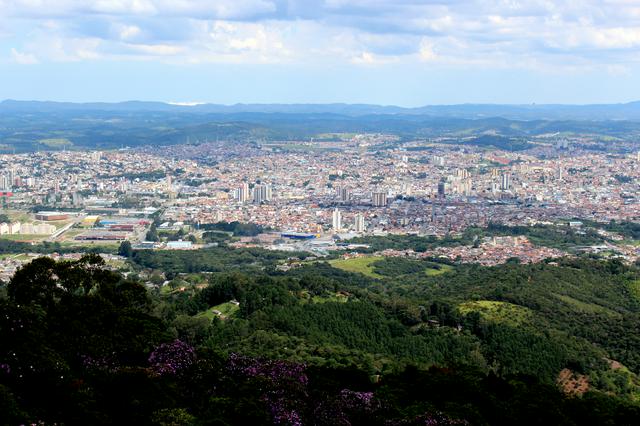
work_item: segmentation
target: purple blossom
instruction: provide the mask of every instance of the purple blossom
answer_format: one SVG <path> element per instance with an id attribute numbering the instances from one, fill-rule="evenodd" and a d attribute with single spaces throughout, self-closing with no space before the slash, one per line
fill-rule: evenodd
<path id="1" fill-rule="evenodd" d="M 189 368 L 196 361 L 196 356 L 194 348 L 190 345 L 180 340 L 176 340 L 171 343 L 164 343 L 158 346 L 149 356 L 149 362 L 153 371 L 160 375 L 176 375 Z"/>
<path id="2" fill-rule="evenodd" d="M 300 408 L 304 407 L 307 396 L 307 390 L 308 378 L 305 373 L 306 365 L 277 360 L 258 359 L 235 354 L 231 354 L 227 364 L 227 370 L 233 375 L 248 379 L 260 379 L 264 389 L 261 399 L 267 406 L 271 414 L 274 424 L 298 426 L 303 424 Z"/>
<path id="3" fill-rule="evenodd" d="M 80 355 L 81 362 L 83 367 L 88 370 L 92 370 L 114 372 L 118 370 L 117 363 L 114 358 L 109 356 L 99 357 L 96 358 L 89 355 Z"/>
<path id="4" fill-rule="evenodd" d="M 343 389 L 336 397 L 321 402 L 316 408 L 314 412 L 314 419 L 317 424 L 326 424 L 346 426 L 354 424 L 358 424 L 364 421 L 375 417 L 383 406 L 375 396 L 373 392 L 362 392 Z"/>
<path id="5" fill-rule="evenodd" d="M 270 360 L 247 357 L 235 353 L 230 355 L 227 365 L 228 371 L 235 375 L 240 375 L 249 378 L 265 378 L 273 384 L 281 384 L 285 382 L 289 382 L 298 383 L 302 385 L 307 385 L 308 379 L 305 373 L 306 365 L 293 363 L 279 360 Z"/>
<path id="6" fill-rule="evenodd" d="M 436 412 L 432 413 L 425 413 L 414 418 L 410 419 L 393 420 L 386 422 L 386 426 L 466 426 L 470 424 L 465 420 L 453 419 L 440 412 Z"/>
<path id="7" fill-rule="evenodd" d="M 356 409 L 370 412 L 380 407 L 375 399 L 373 392 L 358 392 L 347 389 L 343 389 L 340 393 L 340 401 L 344 407 L 351 410 Z"/>
<path id="8" fill-rule="evenodd" d="M 0 372 L 5 372 L 3 373 L 9 374 L 11 373 L 11 369 L 9 365 L 10 364 L 3 363 L 1 364 L 0 365 Z"/>

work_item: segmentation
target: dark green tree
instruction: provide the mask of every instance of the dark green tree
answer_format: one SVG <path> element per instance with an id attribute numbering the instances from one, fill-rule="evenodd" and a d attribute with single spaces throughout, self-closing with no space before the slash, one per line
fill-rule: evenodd
<path id="1" fill-rule="evenodd" d="M 120 245 L 118 252 L 119 255 L 125 257 L 129 258 L 132 257 L 133 252 L 131 242 L 127 240 L 124 240 Z"/>

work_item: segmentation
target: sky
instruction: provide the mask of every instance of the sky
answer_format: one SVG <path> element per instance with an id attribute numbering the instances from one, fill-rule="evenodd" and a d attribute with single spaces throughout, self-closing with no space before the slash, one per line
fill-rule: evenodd
<path id="1" fill-rule="evenodd" d="M 0 99 L 72 101 L 76 102 L 142 100 L 171 102 L 250 103 L 366 103 L 407 106 L 466 103 L 613 103 L 640 100 L 640 0 L 189 0 L 0 0 Z"/>

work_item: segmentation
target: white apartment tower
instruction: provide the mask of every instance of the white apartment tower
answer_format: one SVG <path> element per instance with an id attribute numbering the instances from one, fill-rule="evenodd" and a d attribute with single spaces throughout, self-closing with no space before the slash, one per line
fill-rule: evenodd
<path id="1" fill-rule="evenodd" d="M 334 231 L 340 231 L 342 228 L 342 216 L 340 211 L 336 208 L 333 212 L 332 217 L 332 227 Z"/>
<path id="2" fill-rule="evenodd" d="M 365 224 L 364 215 L 360 213 L 359 213 L 355 215 L 354 222 L 354 228 L 355 232 L 361 233 L 365 231 Z"/>

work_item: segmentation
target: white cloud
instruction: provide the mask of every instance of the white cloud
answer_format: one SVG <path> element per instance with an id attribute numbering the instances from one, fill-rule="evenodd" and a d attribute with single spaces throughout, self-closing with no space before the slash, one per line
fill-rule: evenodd
<path id="1" fill-rule="evenodd" d="M 266 0 L 124 0 L 0 0 L 0 13 L 8 16 L 31 17 L 76 17 L 88 14 L 147 16 L 169 15 L 208 19 L 241 19 L 276 11 L 276 6 L 274 2 Z"/>
<path id="2" fill-rule="evenodd" d="M 426 62 L 434 61 L 437 57 L 434 51 L 434 47 L 432 43 L 427 39 L 423 39 L 420 43 L 420 48 L 418 53 L 421 61 Z"/>
<path id="3" fill-rule="evenodd" d="M 138 26 L 134 25 L 117 25 L 117 29 L 119 36 L 122 40 L 127 40 L 135 38 L 141 34 L 141 30 Z"/>
<path id="4" fill-rule="evenodd" d="M 180 62 L 285 63 L 340 63 L 381 64 L 401 62 L 455 65 L 509 66 L 563 68 L 586 66 L 606 68 L 612 63 L 624 65 L 638 60 L 637 50 L 640 46 L 640 5 L 637 0 L 406 0 L 95 0 L 0 0 L 0 19 L 9 26 L 6 31 L 13 45 L 21 47 L 15 53 L 41 61 L 135 58 Z"/>
<path id="5" fill-rule="evenodd" d="M 11 60 L 16 63 L 24 65 L 29 65 L 38 64 L 39 62 L 36 56 L 32 54 L 19 52 L 15 48 L 11 48 Z"/>
<path id="6" fill-rule="evenodd" d="M 178 55 L 184 51 L 184 47 L 160 44 L 149 45 L 145 44 L 127 44 L 126 47 L 128 47 L 132 54 L 140 54 L 154 56 L 174 56 Z"/>

